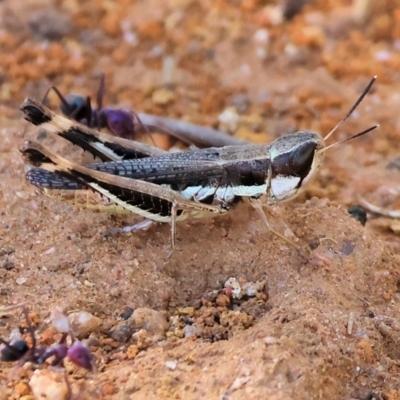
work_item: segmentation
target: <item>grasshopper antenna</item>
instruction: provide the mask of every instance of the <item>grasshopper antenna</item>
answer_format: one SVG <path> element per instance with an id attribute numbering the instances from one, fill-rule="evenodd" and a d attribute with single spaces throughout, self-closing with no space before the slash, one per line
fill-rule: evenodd
<path id="1" fill-rule="evenodd" d="M 374 130 L 379 127 L 379 125 L 375 125 L 371 127 L 348 138 L 342 140 L 334 143 L 320 150 L 320 153 L 322 153 L 334 146 L 338 145 L 345 142 L 349 141 L 364 135 Z"/>
<path id="2" fill-rule="evenodd" d="M 342 125 L 354 111 L 364 98 L 369 91 L 376 80 L 377 79 L 377 75 L 375 75 L 371 80 L 360 96 L 351 108 L 347 114 L 324 138 L 325 141 Z M 364 132 L 352 137 L 352 138 L 347 139 L 349 140 L 362 135 L 363 134 L 367 133 L 368 132 Z M 342 143 L 343 142 L 339 142 L 335 144 Z M 373 128 L 374 130 L 377 126 Z M 327 148 L 323 149 L 326 150 Z"/>

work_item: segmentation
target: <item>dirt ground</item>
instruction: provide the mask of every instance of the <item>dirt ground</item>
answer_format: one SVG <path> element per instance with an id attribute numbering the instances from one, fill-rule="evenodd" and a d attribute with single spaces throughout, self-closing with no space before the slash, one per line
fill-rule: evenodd
<path id="1" fill-rule="evenodd" d="M 0 4 L 0 106 L 0 215 L 0 304 L 4 306 L 24 302 L 29 308 L 39 342 L 50 346 L 61 338 L 48 319 L 57 305 L 68 315 L 82 311 L 91 313 L 90 326 L 77 328 L 77 336 L 89 345 L 96 359 L 96 372 L 88 373 L 66 363 L 73 399 L 349 399 L 400 399 L 400 258 L 399 223 L 395 219 L 370 217 L 365 227 L 347 213 L 348 207 L 365 199 L 387 209 L 400 209 L 400 167 L 387 168 L 400 154 L 400 0 L 269 1 L 265 0 L 139 0 L 135 1 L 3 0 Z M 179 223 L 176 250 L 170 258 L 170 226 L 160 225 L 129 235 L 108 235 L 109 228 L 122 227 L 140 220 L 134 216 L 116 216 L 78 209 L 43 197 L 24 181 L 25 168 L 18 149 L 25 139 L 38 137 L 38 130 L 23 121 L 19 107 L 26 96 L 41 99 L 48 86 L 54 83 L 62 93 L 76 92 L 95 97 L 100 72 L 106 73 L 106 104 L 230 130 L 233 135 L 258 143 L 266 143 L 284 134 L 304 129 L 326 134 L 346 113 L 373 75 L 379 77 L 366 99 L 330 142 L 347 137 L 378 123 L 379 130 L 329 151 L 317 177 L 297 200 L 271 208 L 273 225 L 310 253 L 306 259 L 268 232 L 256 213 L 244 204 L 225 217 Z M 27 364 L 19 368 L 13 363 L 0 362 L 0 399 L 67 399 L 63 371 Z M 21 311 L 0 314 L 0 336 L 7 340 L 15 327 L 28 337 Z M 65 155 L 77 156 L 76 150 L 48 136 L 42 142 Z M 229 108 L 238 118 L 233 126 L 221 126 L 219 116 Z M 160 136 L 156 143 L 168 148 L 175 142 Z M 57 109 L 58 99 L 51 97 L 53 109 Z M 294 7 L 300 3 L 306 3 L 299 12 Z"/>

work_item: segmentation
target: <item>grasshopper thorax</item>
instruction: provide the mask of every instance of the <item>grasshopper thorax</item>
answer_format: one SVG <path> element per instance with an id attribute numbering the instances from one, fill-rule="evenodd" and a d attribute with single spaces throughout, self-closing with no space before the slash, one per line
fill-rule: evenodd
<path id="1" fill-rule="evenodd" d="M 269 197 L 272 201 L 279 201 L 288 200 L 298 195 L 302 185 L 309 181 L 314 175 L 322 161 L 324 155 L 321 151 L 325 146 L 325 142 L 323 138 L 315 133 L 307 131 L 300 131 L 293 134 L 287 135 L 277 139 L 271 144 L 270 153 L 270 174 Z"/>

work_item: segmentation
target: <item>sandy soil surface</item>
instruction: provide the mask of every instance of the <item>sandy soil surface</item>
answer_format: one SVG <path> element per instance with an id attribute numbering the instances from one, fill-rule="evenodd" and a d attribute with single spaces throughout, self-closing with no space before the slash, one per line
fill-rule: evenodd
<path id="1" fill-rule="evenodd" d="M 68 315 L 83 311 L 90 313 L 88 322 L 77 327 L 75 334 L 89 346 L 96 359 L 96 372 L 90 373 L 65 363 L 73 399 L 360 399 L 400 399 L 399 356 L 400 311 L 399 224 L 395 219 L 370 217 L 365 227 L 347 213 L 348 207 L 365 199 L 386 209 L 400 208 L 400 168 L 385 168 L 399 156 L 400 120 L 400 1 L 308 1 L 297 13 L 294 1 L 229 0 L 157 0 L 117 1 L 29 0 L 22 2 L 5 0 L 0 3 L 0 107 L 0 277 L 0 304 L 4 306 L 24 302 L 29 308 L 39 342 L 49 346 L 60 340 L 60 334 L 51 326 L 50 313 L 58 306 Z M 332 141 L 342 139 L 378 123 L 381 129 L 329 151 L 317 177 L 296 201 L 271 208 L 271 223 L 309 253 L 307 259 L 267 231 L 255 212 L 244 203 L 225 217 L 179 223 L 176 249 L 170 258 L 170 226 L 158 225 L 131 235 L 108 235 L 108 229 L 128 225 L 140 220 L 134 216 L 116 216 L 79 209 L 41 196 L 24 180 L 25 168 L 18 149 L 25 139 L 36 138 L 66 156 L 81 157 L 80 152 L 26 124 L 18 108 L 26 96 L 40 99 L 51 83 L 63 93 L 77 92 L 95 97 L 100 72 L 106 73 L 106 104 L 231 130 L 232 135 L 263 144 L 287 133 L 306 129 L 326 134 L 344 115 L 375 73 L 379 78 L 368 96 Z M 0 399 L 68 399 L 64 372 L 50 367 L 0 362 Z M 21 311 L 0 314 L 0 336 L 7 340 L 15 327 L 29 340 Z M 237 115 L 233 126 L 220 126 L 219 117 L 227 108 Z M 168 149 L 176 142 L 159 136 L 156 143 Z M 58 99 L 51 96 L 52 108 L 57 110 Z"/>

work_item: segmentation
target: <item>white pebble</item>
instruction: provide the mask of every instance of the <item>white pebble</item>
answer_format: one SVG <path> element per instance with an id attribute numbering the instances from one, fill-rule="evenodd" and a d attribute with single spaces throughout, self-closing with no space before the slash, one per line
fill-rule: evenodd
<path id="1" fill-rule="evenodd" d="M 16 279 L 16 283 L 19 285 L 23 285 L 27 280 L 28 279 L 24 277 L 20 277 Z"/>
<path id="2" fill-rule="evenodd" d="M 35 370 L 29 382 L 33 395 L 36 400 L 65 400 L 69 398 L 68 388 L 64 376 L 64 372 L 58 373 L 49 369 L 42 370 Z"/>
<path id="3" fill-rule="evenodd" d="M 229 389 L 229 390 L 234 391 L 240 388 L 246 383 L 248 382 L 250 378 L 246 376 L 247 377 L 240 377 L 236 378 Z"/>
<path id="4" fill-rule="evenodd" d="M 86 337 L 95 330 L 103 324 L 100 318 L 94 316 L 90 313 L 85 311 L 81 311 L 72 313 L 67 317 L 73 332 L 80 339 Z"/>
<path id="5" fill-rule="evenodd" d="M 266 345 L 273 345 L 278 343 L 278 342 L 277 338 L 270 336 L 268 336 L 264 338 L 264 341 Z"/>
<path id="6" fill-rule="evenodd" d="M 197 336 L 200 332 L 201 334 L 201 330 L 197 327 L 193 325 L 186 325 L 184 328 L 184 334 L 185 338 L 190 338 L 188 337 Z"/>
<path id="7" fill-rule="evenodd" d="M 139 42 L 137 35 L 133 32 L 129 32 L 131 31 L 124 33 L 123 37 L 125 41 L 133 46 L 137 46 Z"/>
<path id="8" fill-rule="evenodd" d="M 232 291 L 232 297 L 240 299 L 242 296 L 242 290 L 240 285 L 236 278 L 232 277 L 225 282 L 224 287 L 231 287 Z"/>
<path id="9" fill-rule="evenodd" d="M 272 25 L 276 26 L 281 24 L 284 20 L 283 14 L 283 10 L 281 6 L 266 6 L 263 11 L 263 13 L 266 18 L 271 24 Z"/>
<path id="10" fill-rule="evenodd" d="M 163 337 L 168 329 L 169 325 L 164 313 L 152 309 L 146 308 L 138 308 L 133 312 L 131 319 L 133 321 L 133 325 L 135 329 L 145 329 L 150 336 L 158 336 Z"/>
<path id="11" fill-rule="evenodd" d="M 218 119 L 220 123 L 220 129 L 232 132 L 236 131 L 237 128 L 239 123 L 240 118 L 235 107 L 227 107 L 218 117 Z"/>
<path id="12" fill-rule="evenodd" d="M 269 42 L 270 36 L 269 31 L 266 29 L 258 29 L 255 33 L 253 37 L 254 41 L 259 44 L 266 44 Z"/>
<path id="13" fill-rule="evenodd" d="M 171 361 L 167 361 L 166 363 L 166 367 L 171 370 L 175 370 L 177 366 L 177 361 L 169 360 Z"/>
<path id="14" fill-rule="evenodd" d="M 392 55 L 389 51 L 385 50 L 382 50 L 375 53 L 374 56 L 377 61 L 385 61 L 389 60 L 392 56 Z"/>
<path id="15" fill-rule="evenodd" d="M 55 251 L 55 247 L 52 247 L 50 248 L 43 253 L 44 255 L 48 255 L 54 253 Z"/>
<path id="16" fill-rule="evenodd" d="M 50 319 L 54 328 L 60 333 L 68 333 L 70 329 L 68 319 L 63 313 L 63 311 L 61 307 L 56 307 L 51 310 L 51 314 Z"/>

